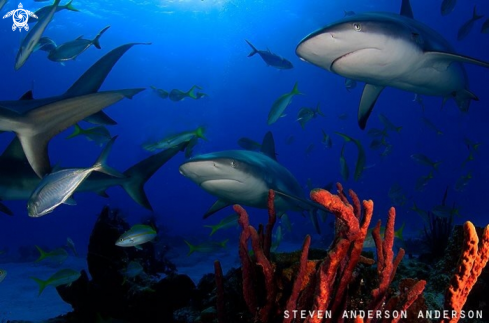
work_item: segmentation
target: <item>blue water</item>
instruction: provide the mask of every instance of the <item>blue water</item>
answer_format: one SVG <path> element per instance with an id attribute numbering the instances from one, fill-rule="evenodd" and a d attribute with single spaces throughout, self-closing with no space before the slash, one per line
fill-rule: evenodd
<path id="1" fill-rule="evenodd" d="M 161 138 L 166 135 L 206 126 L 208 142 L 200 141 L 195 150 L 196 154 L 239 148 L 236 141 L 243 136 L 259 141 L 267 131 L 272 131 L 275 138 L 279 161 L 293 173 L 305 189 L 309 177 L 316 188 L 337 181 L 355 190 L 361 199 L 372 199 L 375 203 L 374 219 L 384 219 L 391 204 L 387 191 L 397 182 L 401 185 L 407 200 L 406 204 L 397 208 L 397 227 L 405 221 L 407 231 L 414 236 L 423 226 L 422 218 L 410 209 L 414 202 L 425 211 L 440 204 L 448 186 L 447 204 L 459 207 L 461 216 L 454 219 L 458 224 L 470 219 L 477 225 L 487 225 L 487 186 L 489 182 L 489 132 L 487 127 L 489 98 L 489 69 L 466 65 L 471 90 L 481 101 L 472 103 L 469 113 L 462 114 L 450 99 L 441 110 L 442 98 L 424 96 L 425 112 L 413 99 L 415 94 L 389 88 L 383 92 L 364 132 L 357 127 L 356 117 L 362 83 L 349 93 L 344 86 L 344 78 L 300 61 L 295 54 L 295 47 L 304 36 L 320 27 L 343 17 L 343 10 L 399 12 L 400 1 L 289 1 L 285 0 L 249 1 L 189 1 L 76 1 L 72 4 L 81 12 L 64 11 L 57 13 L 45 33 L 59 44 L 82 35 L 90 40 L 106 25 L 112 26 L 100 39 L 102 50 L 91 47 L 74 61 L 66 62 L 65 66 L 49 61 L 44 52 L 35 52 L 18 72 L 13 69 L 17 49 L 25 32 L 12 32 L 10 19 L 0 20 L 0 50 L 1 100 L 14 100 L 32 87 L 36 99 L 61 94 L 89 67 L 111 49 L 130 42 L 151 42 L 152 46 L 134 46 L 119 60 L 100 90 L 144 87 L 148 89 L 130 100 L 124 100 L 104 110 L 119 124 L 109 128 L 112 135 L 119 135 L 108 163 L 121 171 L 150 155 L 140 147 L 145 142 Z M 108 189 L 109 200 L 90 193 L 75 194 L 78 206 L 61 206 L 52 213 L 40 218 L 28 218 L 25 201 L 4 201 L 16 216 L 0 216 L 0 250 L 6 248 L 14 255 L 18 246 L 39 244 L 53 248 L 64 245 L 67 237 L 72 237 L 82 255 L 86 250 L 90 232 L 102 207 L 106 205 L 122 209 L 131 225 L 152 213 L 138 205 L 118 186 Z M 213 197 L 179 174 L 178 167 L 185 160 L 182 153 L 163 166 L 144 187 L 159 222 L 174 239 L 174 246 L 183 245 L 183 238 L 204 242 L 209 231 L 202 225 L 215 223 L 232 212 L 227 208 L 204 222 L 202 215 L 214 201 Z M 467 38 L 459 42 L 456 38 L 459 27 L 471 17 L 473 5 L 477 5 L 479 13 L 489 15 L 489 3 L 471 0 L 459 1 L 453 12 L 445 17 L 440 16 L 439 3 L 413 0 L 412 5 L 416 18 L 443 34 L 459 53 L 489 62 L 489 35 L 479 33 L 484 19 L 478 21 Z M 89 167 L 94 161 L 102 148 L 82 137 L 66 140 L 71 128 L 53 138 L 49 146 L 51 162 L 66 167 Z M 343 140 L 333 132 L 341 132 L 360 140 L 365 148 L 368 167 L 359 181 L 352 180 L 357 153 L 354 144 L 346 145 L 345 156 L 352 174 L 347 182 L 341 178 L 339 158 Z M 393 145 L 392 153 L 384 158 L 379 156 L 382 150 L 372 150 L 367 132 L 370 128 L 383 128 L 377 114 L 384 114 L 397 126 L 402 126 L 401 133 L 390 133 L 388 140 Z M 292 90 L 295 81 L 305 95 L 296 97 L 286 111 L 286 116 L 269 127 L 266 121 L 271 105 L 279 96 Z M 173 101 L 160 99 L 149 87 L 187 90 L 196 83 L 209 96 L 200 100 Z M 250 50 L 244 39 L 250 40 L 258 49 L 269 49 L 294 63 L 293 70 L 279 70 L 265 65 L 258 55 L 248 58 Z M 430 168 L 415 163 L 409 156 L 420 152 L 441 163 L 433 178 L 422 192 L 415 190 L 416 179 L 429 174 Z M 312 119 L 304 131 L 295 119 L 300 107 L 315 107 L 319 101 L 325 116 Z M 299 214 L 290 213 L 295 232 L 315 234 L 311 223 Z M 464 137 L 482 143 L 473 161 L 461 166 L 469 154 L 464 142 Z M 463 192 L 453 190 L 456 180 L 470 171 L 473 177 Z M 231 236 L 230 249 L 234 252 L 239 231 L 231 229 L 216 236 L 217 241 Z M 254 223 L 266 221 L 265 211 L 247 207 Z M 321 128 L 332 137 L 333 147 L 327 150 L 321 142 Z M 438 135 L 423 124 L 422 115 L 432 121 L 444 134 Z M 45 4 L 25 0 L 24 9 L 35 10 Z M 13 134 L 2 134 L 0 139 L 2 148 L 13 138 Z M 17 8 L 18 2 L 10 1 L 1 13 Z M 291 134 L 296 139 L 290 146 L 284 142 Z M 315 147 L 308 156 L 304 152 L 311 143 Z M 338 117 L 343 114 L 349 115 L 344 121 Z M 304 235 L 297 234 L 298 244 Z M 323 230 L 328 231 L 329 225 L 323 224 Z"/>

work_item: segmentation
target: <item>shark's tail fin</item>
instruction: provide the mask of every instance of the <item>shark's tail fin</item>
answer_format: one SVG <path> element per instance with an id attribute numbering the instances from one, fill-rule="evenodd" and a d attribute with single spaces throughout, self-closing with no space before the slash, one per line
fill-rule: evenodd
<path id="1" fill-rule="evenodd" d="M 99 41 L 100 38 L 105 31 L 109 28 L 110 28 L 110 26 L 106 26 L 105 28 L 101 30 L 97 36 L 96 36 L 92 42 L 96 48 L 101 49 L 101 47 Z"/>
<path id="2" fill-rule="evenodd" d="M 257 52 L 258 54 L 258 50 L 247 40 L 245 40 L 252 49 L 252 50 L 248 56 L 249 57 L 250 57 L 256 54 Z"/>
<path id="3" fill-rule="evenodd" d="M 161 167 L 168 161 L 175 156 L 178 152 L 186 147 L 187 141 L 177 146 L 168 149 L 151 156 L 136 164 L 124 172 L 124 175 L 129 179 L 122 184 L 123 188 L 134 201 L 147 209 L 152 210 L 152 208 L 144 190 L 144 186 L 148 179 Z"/>
<path id="4" fill-rule="evenodd" d="M 478 15 L 476 10 L 476 6 L 474 6 L 473 11 L 473 15 L 471 20 L 474 21 L 475 21 L 484 17 L 483 15 Z"/>

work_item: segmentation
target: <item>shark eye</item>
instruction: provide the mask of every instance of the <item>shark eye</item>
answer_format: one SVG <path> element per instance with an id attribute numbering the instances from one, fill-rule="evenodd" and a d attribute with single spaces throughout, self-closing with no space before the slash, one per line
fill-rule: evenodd
<path id="1" fill-rule="evenodd" d="M 359 23 L 354 23 L 353 25 L 353 29 L 356 31 L 361 31 L 362 27 L 361 29 L 361 24 Z"/>
<path id="2" fill-rule="evenodd" d="M 237 164 L 236 161 L 232 160 L 234 161 L 231 161 L 231 166 L 234 168 L 236 168 Z"/>

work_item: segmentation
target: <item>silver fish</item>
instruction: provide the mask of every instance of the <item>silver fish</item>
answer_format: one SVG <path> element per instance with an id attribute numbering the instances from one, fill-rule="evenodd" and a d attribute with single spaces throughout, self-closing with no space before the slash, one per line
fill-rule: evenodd
<path id="1" fill-rule="evenodd" d="M 29 217 L 40 217 L 53 211 L 58 205 L 68 202 L 68 200 L 74 192 L 93 171 L 99 171 L 115 177 L 125 177 L 116 170 L 111 169 L 105 165 L 106 160 L 112 145 L 116 137 L 114 137 L 106 146 L 93 166 L 89 168 L 85 168 L 65 169 L 51 173 L 43 178 L 39 185 L 33 192 L 29 199 L 27 206 Z"/>

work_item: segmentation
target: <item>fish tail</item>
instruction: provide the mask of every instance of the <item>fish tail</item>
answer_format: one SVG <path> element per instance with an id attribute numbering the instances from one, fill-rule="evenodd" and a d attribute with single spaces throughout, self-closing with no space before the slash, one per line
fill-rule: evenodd
<path id="1" fill-rule="evenodd" d="M 205 127 L 201 126 L 202 127 L 198 127 L 195 133 L 195 135 L 199 138 L 203 139 L 203 140 L 207 141 L 209 140 L 205 137 L 204 132 L 205 134 Z"/>
<path id="2" fill-rule="evenodd" d="M 65 5 L 65 8 L 68 10 L 78 12 L 80 11 L 72 5 L 73 0 L 70 0 L 68 4 Z"/>
<path id="3" fill-rule="evenodd" d="M 39 251 L 40 255 L 39 258 L 34 262 L 39 262 L 46 258 L 48 255 L 48 253 L 47 253 L 38 246 L 37 245 L 35 246 L 38 251 Z"/>
<path id="4" fill-rule="evenodd" d="M 212 229 L 211 233 L 208 235 L 211 236 L 216 232 L 219 230 L 219 225 L 204 225 L 204 227 L 207 227 Z"/>
<path id="5" fill-rule="evenodd" d="M 256 54 L 257 52 L 258 54 L 258 51 L 249 41 L 245 39 L 245 40 L 252 49 L 252 53 L 251 51 L 250 54 L 247 56 L 250 57 Z"/>
<path id="6" fill-rule="evenodd" d="M 32 279 L 39 285 L 39 291 L 38 295 L 39 297 L 48 284 L 48 281 L 44 281 L 35 277 L 29 277 Z"/>
<path id="7" fill-rule="evenodd" d="M 320 104 L 319 101 L 316 109 L 316 113 L 319 115 L 324 117 L 325 116 L 324 114 L 320 109 Z M 324 134 L 324 131 L 323 132 Z"/>
<path id="8" fill-rule="evenodd" d="M 74 125 L 75 128 L 72 134 L 65 138 L 68 139 L 69 139 L 77 136 L 82 134 L 84 131 L 84 129 L 83 129 L 77 124 Z"/>
<path id="9" fill-rule="evenodd" d="M 226 248 L 226 245 L 229 240 L 230 239 L 227 239 L 223 241 L 218 244 L 223 248 Z"/>
<path id="10" fill-rule="evenodd" d="M 300 95 L 303 94 L 299 91 L 298 86 L 298 82 L 296 82 L 292 91 L 291 92 L 292 95 Z"/>
<path id="11" fill-rule="evenodd" d="M 102 29 L 99 33 L 94 39 L 92 42 L 96 48 L 101 49 L 101 47 L 99 41 L 100 38 L 105 31 L 109 28 L 110 28 L 110 26 L 106 26 L 106 27 Z"/>
<path id="12" fill-rule="evenodd" d="M 189 241 L 184 240 L 184 242 L 188 245 L 189 249 L 189 251 L 187 255 L 188 256 L 189 256 L 194 252 L 197 250 L 196 246 L 193 245 L 188 242 Z"/>
<path id="13" fill-rule="evenodd" d="M 476 10 L 476 6 L 474 6 L 473 11 L 473 15 L 472 20 L 475 21 L 483 17 L 483 15 L 478 15 Z"/>
<path id="14" fill-rule="evenodd" d="M 118 177 L 121 178 L 126 177 L 118 171 L 112 168 L 106 164 L 106 161 L 110 152 L 112 146 L 117 137 L 118 136 L 114 136 L 107 144 L 103 150 L 99 157 L 93 166 L 94 171 L 98 171 L 114 177 Z"/>
<path id="15" fill-rule="evenodd" d="M 132 166 L 123 173 L 129 179 L 122 184 L 123 188 L 132 199 L 137 203 L 147 209 L 152 210 L 152 208 L 144 190 L 144 186 L 151 176 L 168 161 L 180 151 L 188 143 L 181 143 L 183 144 L 164 150 L 145 159 Z"/>
<path id="16" fill-rule="evenodd" d="M 202 88 L 196 85 L 193 85 L 191 89 L 186 93 L 189 97 L 193 99 L 197 99 L 197 97 L 195 93 L 193 93 L 194 89 L 200 89 Z"/>
<path id="17" fill-rule="evenodd" d="M 401 228 L 396 231 L 395 232 L 395 237 L 396 237 L 401 240 L 405 240 L 403 238 L 403 231 L 405 227 L 405 223 L 404 221 L 401 227 Z"/>

